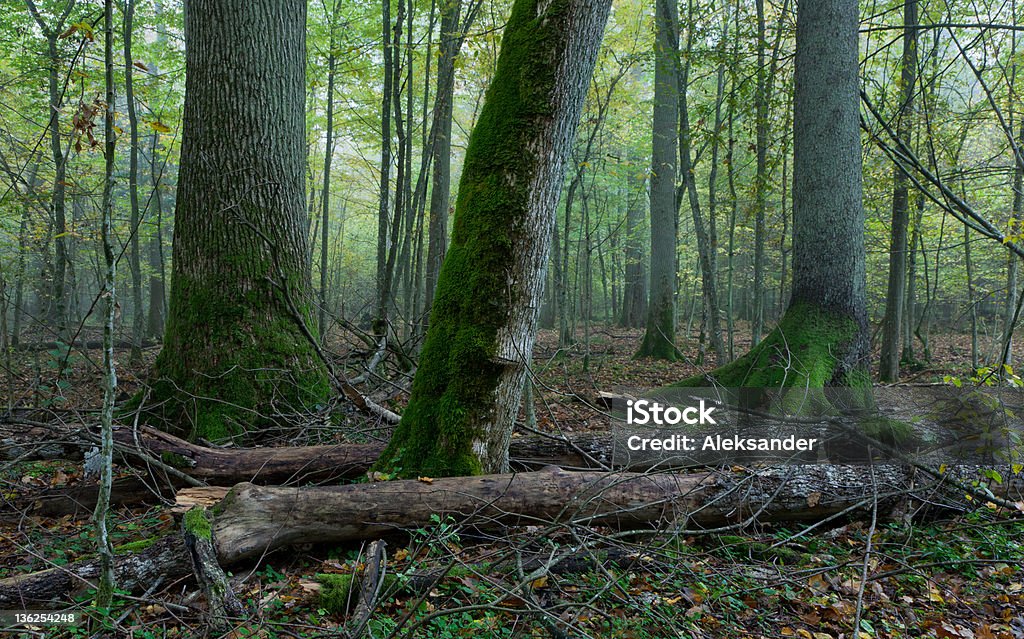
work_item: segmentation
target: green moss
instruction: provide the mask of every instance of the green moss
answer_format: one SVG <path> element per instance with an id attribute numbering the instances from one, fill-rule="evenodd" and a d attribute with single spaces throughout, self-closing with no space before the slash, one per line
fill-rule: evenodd
<path id="1" fill-rule="evenodd" d="M 161 454 L 161 461 L 170 466 L 179 469 L 189 468 L 191 464 L 189 459 L 179 454 L 169 451 L 163 451 Z"/>
<path id="2" fill-rule="evenodd" d="M 721 544 L 721 548 L 728 556 L 736 558 L 747 558 L 765 561 L 779 560 L 788 565 L 798 565 L 808 558 L 801 553 L 785 547 L 777 546 L 773 548 L 771 544 L 766 543 L 744 537 L 731 535 L 722 535 L 715 538 Z"/>
<path id="3" fill-rule="evenodd" d="M 317 573 L 314 578 L 321 586 L 318 596 L 318 606 L 332 614 L 341 615 L 348 613 L 350 608 L 357 600 L 359 585 L 355 575 L 349 574 Z M 382 593 L 393 593 L 397 585 L 401 583 L 401 577 L 394 574 L 385 574 L 384 581 L 380 589 Z"/>
<path id="4" fill-rule="evenodd" d="M 315 579 L 321 586 L 318 597 L 318 605 L 332 614 L 341 615 L 346 614 L 350 605 L 355 599 L 355 593 L 353 593 L 353 574 L 325 574 L 321 573 L 315 575 Z"/>
<path id="5" fill-rule="evenodd" d="M 191 509 L 184 514 L 183 525 L 186 531 L 199 538 L 207 540 L 212 540 L 212 527 L 204 509 L 197 506 Z"/>
<path id="6" fill-rule="evenodd" d="M 128 552 L 135 553 L 140 552 L 152 546 L 159 538 L 159 537 L 152 538 L 134 541 L 119 545 L 114 547 L 115 553 L 121 553 Z"/>
<path id="7" fill-rule="evenodd" d="M 257 286 L 242 294 L 222 290 L 212 283 L 192 279 L 177 273 L 164 345 L 152 371 L 149 391 L 134 398 L 124 410 L 133 412 L 145 400 L 141 418 L 148 423 L 194 440 L 198 438 L 220 441 L 278 423 L 279 416 L 300 412 L 326 404 L 332 392 L 327 371 L 298 325 L 290 315 L 279 293 L 265 286 Z M 314 326 L 306 311 L 306 326 Z"/>
<path id="8" fill-rule="evenodd" d="M 911 440 L 914 436 L 914 430 L 911 425 L 903 421 L 881 416 L 874 416 L 869 419 L 861 421 L 859 425 L 860 431 L 865 435 L 888 446 L 896 446 Z"/>
<path id="9" fill-rule="evenodd" d="M 832 313 L 810 304 L 797 303 L 790 307 L 777 327 L 762 341 L 744 356 L 705 375 L 694 376 L 672 385 L 679 387 L 700 387 L 712 384 L 735 388 L 821 388 L 829 386 L 870 387 L 870 379 L 866 374 L 844 371 L 837 358 L 857 336 L 858 328 L 854 319 Z"/>
<path id="10" fill-rule="evenodd" d="M 211 507 L 211 512 L 215 517 L 220 515 L 231 506 L 231 505 L 237 498 L 236 488 L 232 487 L 225 496 L 225 497 Z"/>
<path id="11" fill-rule="evenodd" d="M 559 19 L 568 4 L 567 0 L 552 0 L 543 11 L 539 2 L 518 2 L 506 27 L 496 72 L 468 147 L 456 203 L 451 244 L 440 273 L 428 331 L 408 404 L 389 444 L 373 469 L 401 477 L 473 475 L 484 470 L 472 444 L 481 439 L 480 425 L 489 422 L 494 392 L 508 362 L 495 361 L 497 332 L 517 300 L 510 298 L 506 263 L 513 248 L 512 233 L 534 233 L 522 227 L 529 202 L 528 188 L 539 159 L 534 153 L 537 123 L 551 117 L 553 110 L 551 95 L 556 65 L 547 52 L 564 20 Z"/>

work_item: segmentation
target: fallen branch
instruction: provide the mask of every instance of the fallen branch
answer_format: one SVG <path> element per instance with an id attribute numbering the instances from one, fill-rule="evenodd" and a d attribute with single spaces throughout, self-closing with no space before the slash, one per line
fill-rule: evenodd
<path id="1" fill-rule="evenodd" d="M 482 530 L 529 524 L 603 525 L 623 528 L 696 529 L 751 522 L 816 521 L 841 513 L 851 516 L 871 510 L 875 501 L 865 487 L 871 485 L 869 466 L 820 465 L 770 468 L 749 472 L 720 471 L 688 474 L 664 473 L 652 474 L 589 472 L 570 473 L 554 467 L 535 472 L 416 481 L 411 480 L 310 488 L 261 487 L 246 482 L 235 486 L 213 510 L 212 531 L 220 566 L 258 559 L 267 553 L 297 543 L 341 543 L 385 537 L 408 530 L 432 525 L 432 516 L 449 517 Z M 96 574 L 93 562 L 80 562 L 67 567 L 0 580 L 0 608 L 67 600 L 76 587 Z M 161 540 L 140 554 L 118 557 L 118 583 L 130 589 L 147 584 L 149 576 L 166 572 L 169 579 L 191 572 L 182 542 Z M 912 467 L 876 464 L 873 469 L 879 513 L 885 513 L 903 494 L 914 491 Z M 1022 479 L 1006 470 L 1003 483 L 990 488 L 1011 501 L 1023 498 Z M 925 496 L 930 502 L 966 505 L 960 492 L 950 487 Z M 947 471 L 961 482 L 968 482 L 982 469 L 962 467 Z"/>

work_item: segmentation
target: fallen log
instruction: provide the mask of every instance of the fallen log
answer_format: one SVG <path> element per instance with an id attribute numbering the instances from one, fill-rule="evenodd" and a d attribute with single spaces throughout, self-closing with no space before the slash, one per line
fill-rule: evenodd
<path id="1" fill-rule="evenodd" d="M 256 560 L 270 552 L 297 543 L 340 543 L 385 537 L 410 529 L 432 525 L 432 516 L 449 517 L 482 530 L 521 525 L 544 525 L 554 522 L 622 527 L 655 527 L 690 530 L 762 522 L 818 521 L 834 515 L 870 511 L 876 499 L 881 513 L 911 492 L 931 502 L 964 503 L 962 490 L 915 481 L 914 468 L 895 465 L 857 466 L 820 465 L 771 468 L 749 472 L 714 471 L 694 474 L 573 472 L 550 468 L 535 472 L 416 481 L 410 480 L 308 488 L 263 487 L 248 483 L 237 484 L 213 509 L 212 532 L 220 565 Z M 79 562 L 70 566 L 0 580 L 0 608 L 68 600 L 75 587 L 98 574 L 95 562 Z M 128 589 L 151 584 L 157 573 L 173 579 L 191 572 L 183 544 L 176 538 L 161 540 L 141 553 L 117 557 L 119 585 Z M 1023 480 L 1006 469 L 1003 483 L 990 488 L 1010 500 L 1020 500 L 1024 494 Z M 948 472 L 967 482 L 979 469 L 965 467 Z"/>
<path id="2" fill-rule="evenodd" d="M 142 452 L 194 478 L 210 484 L 229 486 L 245 481 L 262 484 L 290 484 L 321 483 L 363 477 L 383 449 L 383 444 L 339 444 L 299 447 L 240 448 L 211 448 L 197 445 L 148 427 L 117 427 L 114 440 L 125 459 L 137 466 L 145 466 L 136 453 Z M 609 433 L 576 435 L 573 440 L 533 435 L 513 438 L 510 451 L 516 470 L 535 469 L 550 465 L 572 468 L 610 468 L 612 441 Z M 32 514 L 44 516 L 86 515 L 92 512 L 96 504 L 97 484 L 91 480 L 70 487 L 50 488 L 26 495 L 26 505 L 31 504 Z M 115 480 L 110 500 L 113 505 L 154 503 L 188 484 L 180 478 L 152 467 L 153 478 L 127 477 Z M 46 428 L 36 426 L 26 433 L 37 445 L 58 447 L 48 442 L 61 442 L 57 450 L 66 451 L 92 444 L 79 429 L 66 429 L 59 438 L 46 439 Z M 30 443 L 22 441 L 17 450 L 23 451 Z M 7 431 L 7 441 L 13 440 L 13 433 Z"/>
<path id="3" fill-rule="evenodd" d="M 120 450 L 138 466 L 140 454 L 166 463 L 191 477 L 212 484 L 228 486 L 241 482 L 267 484 L 320 483 L 362 477 L 383 449 L 383 444 L 341 444 L 322 446 L 265 448 L 213 448 L 200 446 L 148 427 L 119 427 L 114 434 Z M 1007 428 L 1001 421 L 1012 413 L 993 410 L 977 401 L 976 394 L 947 387 L 887 387 L 875 389 L 883 417 L 900 420 L 915 441 L 952 445 L 968 440 L 978 424 L 991 420 L 990 430 L 998 432 Z M 510 453 L 514 470 L 534 470 L 549 465 L 575 469 L 609 469 L 615 467 L 637 471 L 700 466 L 681 458 L 654 453 L 632 455 L 625 459 L 613 455 L 612 433 L 573 434 L 570 438 L 517 433 L 511 440 Z M 90 511 L 95 503 L 95 487 L 82 486 L 73 490 L 60 489 L 34 498 L 42 514 L 55 515 Z M 1014 389 L 986 389 L 986 395 L 1024 415 L 1024 398 Z M 783 418 L 773 421 L 773 435 L 787 430 L 804 434 L 817 426 Z M 123 493 L 114 492 L 115 503 L 127 503 L 148 493 L 138 486 L 125 483 Z M 18 435 L 8 426 L 0 425 L 0 444 Z M 78 427 L 78 439 L 92 445 L 85 427 Z M 46 424 L 33 426 L 32 435 L 37 443 L 44 440 L 38 429 Z M 74 440 L 74 433 L 65 429 L 59 441 Z M 605 401 L 620 401 L 624 396 L 603 394 Z M 177 488 L 184 484 L 172 479 L 163 482 Z M 940 457 L 934 466 L 952 463 Z M 859 423 L 852 416 L 849 422 L 851 429 Z M 842 458 L 829 458 L 834 462 L 847 461 Z M 716 466 L 714 459 L 705 466 Z M 745 463 L 738 456 L 735 463 Z"/>

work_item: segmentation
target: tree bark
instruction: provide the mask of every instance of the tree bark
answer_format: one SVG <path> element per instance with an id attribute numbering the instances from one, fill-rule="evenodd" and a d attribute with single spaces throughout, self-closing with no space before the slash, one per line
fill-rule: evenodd
<path id="1" fill-rule="evenodd" d="M 851 386 L 867 389 L 871 385 L 867 369 L 869 349 L 865 286 L 864 215 L 862 197 L 857 48 L 858 12 L 856 0 L 825 0 L 800 4 L 798 8 L 795 72 L 794 122 L 793 251 L 793 287 L 790 305 L 776 329 L 745 356 L 708 374 L 683 380 L 680 385 L 704 386 L 711 380 L 726 387 Z"/>
<path id="2" fill-rule="evenodd" d="M 299 322 L 314 327 L 305 203 L 305 4 L 259 0 L 240 4 L 219 0 L 193 0 L 187 4 L 185 18 L 187 76 L 177 202 L 171 299 L 164 345 L 151 374 L 152 390 L 147 403 L 147 419 L 210 440 L 222 439 L 275 420 L 282 413 L 297 412 L 326 402 L 330 389 L 328 374 Z"/>
<path id="3" fill-rule="evenodd" d="M 140 212 L 138 192 L 139 168 L 139 145 L 138 122 L 134 91 L 134 62 L 132 54 L 132 46 L 135 0 L 125 0 L 124 7 L 123 27 L 124 31 L 123 48 L 125 71 L 124 85 L 129 127 L 129 178 L 128 183 L 130 218 L 129 267 L 131 278 L 132 322 L 130 361 L 134 365 L 142 365 L 142 344 L 146 319 L 143 304 L 140 237 L 142 219 Z"/>
<path id="4" fill-rule="evenodd" d="M 507 469 L 509 440 L 534 342 L 537 318 L 551 243 L 551 228 L 564 173 L 565 159 L 572 144 L 611 0 L 517 0 L 503 39 L 498 66 L 468 148 L 459 193 L 452 243 L 442 268 L 427 337 L 408 405 L 379 466 L 406 475 L 467 475 Z"/>
<path id="5" fill-rule="evenodd" d="M 644 222 L 645 213 L 643 203 L 646 198 L 646 176 L 638 173 L 639 160 L 630 162 L 626 180 L 627 187 L 626 236 L 624 243 L 624 255 L 625 271 L 623 287 L 623 298 L 620 325 L 631 328 L 643 328 L 647 313 L 647 288 L 645 258 L 643 248 L 643 236 L 647 228 Z"/>
<path id="6" fill-rule="evenodd" d="M 678 9 L 674 0 L 657 0 L 655 11 L 655 85 L 653 125 L 652 170 L 650 190 L 651 240 L 650 297 L 645 335 L 637 356 L 672 360 L 676 359 L 675 333 L 675 301 L 677 285 L 677 257 L 678 211 L 675 189 L 678 135 L 679 47 Z"/>
<path id="7" fill-rule="evenodd" d="M 907 263 L 909 212 L 909 199 L 908 180 L 899 167 L 893 166 L 893 180 L 892 217 L 886 311 L 883 325 L 879 375 L 880 381 L 893 382 L 898 380 L 901 354 L 900 339 L 902 335 L 907 276 Z M 917 13 L 917 0 L 904 0 L 904 24 L 900 106 L 897 118 L 897 134 L 900 139 L 909 142 L 916 89 L 917 52 L 916 26 L 918 22 Z"/>
<path id="8" fill-rule="evenodd" d="M 254 560 L 273 550 L 299 543 L 339 543 L 394 535 L 401 530 L 431 525 L 432 517 L 451 517 L 482 530 L 547 521 L 568 522 L 624 528 L 680 526 L 687 530 L 757 522 L 817 521 L 838 513 L 870 513 L 876 500 L 880 510 L 895 505 L 906 492 L 921 487 L 913 469 L 894 465 L 856 466 L 824 465 L 765 469 L 749 472 L 722 471 L 689 474 L 569 473 L 552 466 L 537 472 L 444 479 L 394 481 L 319 488 L 273 488 L 244 483 L 235 486 L 215 508 L 211 529 L 218 562 L 223 566 Z M 97 574 L 96 560 L 85 560 L 66 566 L 0 580 L 0 605 L 7 607 L 63 602 Z M 119 586 L 129 591 L 141 591 L 159 578 L 168 581 L 188 575 L 192 568 L 181 536 L 162 537 L 140 553 L 118 555 L 116 569 Z M 1005 483 L 992 486 L 993 491 L 1012 500 L 1022 497 L 1022 481 L 1007 472 Z M 963 491 L 930 493 L 936 502 L 943 495 L 952 503 L 961 503 Z M 950 469 L 949 475 L 963 481 L 978 469 Z M 865 490 L 867 485 L 877 486 L 877 494 Z"/>

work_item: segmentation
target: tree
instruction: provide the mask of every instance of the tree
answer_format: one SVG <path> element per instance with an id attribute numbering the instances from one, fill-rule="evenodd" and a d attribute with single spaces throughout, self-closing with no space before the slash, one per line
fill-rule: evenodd
<path id="1" fill-rule="evenodd" d="M 675 294 L 677 286 L 677 256 L 678 210 L 676 204 L 676 178 L 679 74 L 678 9 L 674 0 L 657 0 L 655 12 L 655 74 L 652 161 L 650 188 L 651 247 L 650 288 L 646 331 L 637 356 L 672 360 L 676 359 L 675 334 Z"/>
<path id="2" fill-rule="evenodd" d="M 183 132 L 176 210 L 171 295 L 164 344 L 151 374 L 150 415 L 169 419 L 175 427 L 207 439 L 220 439 L 284 411 L 295 411 L 326 401 L 330 378 L 301 324 L 315 327 L 311 294 L 305 201 L 305 4 L 259 0 L 237 4 L 223 0 L 191 0 L 185 9 L 186 79 Z"/>
<path id="3" fill-rule="evenodd" d="M 883 325 L 879 377 L 881 381 L 893 382 L 898 380 L 900 363 L 900 339 L 903 332 L 905 298 L 907 277 L 907 262 L 909 218 L 909 195 L 908 180 L 898 165 L 893 167 L 892 219 L 886 311 Z M 918 22 L 917 13 L 917 0 L 904 0 L 904 26 L 901 83 L 901 96 L 898 115 L 897 134 L 902 140 L 909 142 L 911 117 L 916 89 L 917 49 L 916 26 Z"/>
<path id="4" fill-rule="evenodd" d="M 497 68 L 467 150 L 456 206 L 451 243 L 439 277 L 429 327 L 409 402 L 377 469 L 408 475 L 462 475 L 504 471 L 508 466 L 508 446 L 531 356 L 551 243 L 551 235 L 567 157 L 573 141 L 610 7 L 611 0 L 517 0 L 504 33 Z"/>
<path id="5" fill-rule="evenodd" d="M 793 286 L 790 304 L 778 326 L 745 356 L 710 373 L 682 381 L 682 385 L 699 385 L 711 382 L 732 387 L 820 387 L 832 385 L 862 387 L 871 383 L 867 370 L 869 339 L 866 311 L 864 225 L 858 89 L 858 8 L 856 0 L 821 0 L 799 3 L 797 18 L 794 109 L 793 226 Z"/>
<path id="6" fill-rule="evenodd" d="M 60 127 L 60 116 L 65 95 L 60 83 L 61 53 L 58 43 L 77 0 L 68 0 L 56 21 L 50 25 L 46 23 L 33 0 L 26 0 L 30 13 L 47 41 L 48 75 L 48 97 L 49 115 L 47 131 L 49 135 L 51 155 L 55 168 L 51 205 L 54 225 L 53 234 L 55 254 L 53 280 L 50 293 L 52 306 L 49 315 L 62 339 L 66 338 L 67 328 L 67 300 L 66 279 L 69 260 L 68 256 L 66 210 L 66 190 L 67 150 L 63 144 Z"/>

